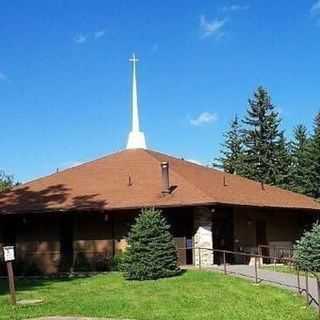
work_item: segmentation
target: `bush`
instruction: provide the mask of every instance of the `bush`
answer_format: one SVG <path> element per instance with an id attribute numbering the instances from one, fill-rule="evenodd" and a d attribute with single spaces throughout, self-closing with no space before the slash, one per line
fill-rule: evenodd
<path id="1" fill-rule="evenodd" d="M 125 277 L 130 280 L 146 280 L 155 279 L 173 276 L 178 274 L 180 270 L 177 266 L 177 255 L 172 236 L 169 231 L 169 226 L 159 210 L 153 209 L 144 209 L 136 219 L 135 223 L 131 228 L 128 238 L 128 248 L 123 261 L 122 269 L 125 273 Z"/>
<path id="2" fill-rule="evenodd" d="M 111 266 L 111 270 L 114 271 L 122 271 L 123 267 L 124 260 L 125 254 L 123 253 L 117 253 L 112 259 Z"/>
<path id="3" fill-rule="evenodd" d="M 294 253 L 294 257 L 297 263 L 298 267 L 305 271 L 316 272 L 320 272 L 320 225 L 317 223 L 315 223 L 310 231 L 306 231 L 301 238 L 296 244 L 294 248 L 295 249 Z"/>

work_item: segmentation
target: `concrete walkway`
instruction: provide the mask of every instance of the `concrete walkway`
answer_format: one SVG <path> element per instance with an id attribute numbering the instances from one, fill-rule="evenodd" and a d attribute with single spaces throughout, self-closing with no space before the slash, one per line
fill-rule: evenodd
<path id="1" fill-rule="evenodd" d="M 258 267 L 258 279 L 259 283 L 265 282 L 270 284 L 289 289 L 293 291 L 298 292 L 298 278 L 296 274 L 285 273 L 262 269 Z M 254 266 L 244 265 L 227 265 L 227 273 L 255 281 L 255 270 Z M 318 294 L 317 283 L 315 278 L 309 276 L 308 279 L 309 300 L 315 307 L 318 300 Z M 300 290 L 302 290 L 303 294 L 306 295 L 306 278 L 303 273 L 300 273 Z M 224 272 L 224 268 L 223 265 L 202 268 L 202 270 L 215 271 Z"/>

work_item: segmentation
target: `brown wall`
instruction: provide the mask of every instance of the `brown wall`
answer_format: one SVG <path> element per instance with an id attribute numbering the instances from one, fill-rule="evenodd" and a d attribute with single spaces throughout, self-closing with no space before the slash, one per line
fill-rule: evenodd
<path id="1" fill-rule="evenodd" d="M 117 211 L 119 212 L 99 213 L 42 214 L 22 216 L 14 216 L 10 224 L 10 229 L 16 230 L 15 240 L 17 257 L 16 265 L 18 273 L 55 273 L 59 271 L 69 271 L 73 266 L 75 271 L 79 268 L 90 268 L 94 270 L 100 263 L 111 262 L 112 255 L 121 253 L 127 247 L 127 243 L 126 239 L 131 225 L 139 212 L 137 211 Z M 193 222 L 192 217 L 192 210 L 177 208 L 163 211 L 168 217 L 169 222 L 172 226 L 172 231 L 180 246 L 184 247 L 186 238 L 192 238 Z M 63 228 L 67 235 L 67 240 L 63 234 Z M 182 253 L 184 260 L 186 260 L 185 253 Z"/>
<path id="2" fill-rule="evenodd" d="M 134 221 L 135 217 L 139 214 L 139 211 L 130 211 L 122 212 L 122 211 L 117 214 L 118 213 L 115 213 L 114 218 L 114 228 L 115 250 L 115 254 L 117 254 L 124 251 L 125 250 L 127 246 L 127 242 L 125 238 L 128 236 L 128 233 L 130 229 L 130 225 L 135 222 Z"/>
<path id="3" fill-rule="evenodd" d="M 126 238 L 130 226 L 138 212 L 134 211 L 117 211 L 119 212 L 101 213 L 82 213 L 68 214 L 71 221 L 70 235 L 71 247 L 71 258 L 63 262 L 70 266 L 85 262 L 91 267 L 101 262 L 124 250 L 127 245 Z M 17 263 L 22 262 L 24 267 L 29 267 L 41 272 L 54 273 L 60 270 L 63 258 L 61 254 L 66 250 L 61 241 L 61 230 L 66 220 L 66 214 L 55 213 L 51 215 L 45 214 L 11 217 L 10 223 L 11 227 L 16 229 L 16 241 Z M 239 247 L 256 247 L 256 220 L 266 220 L 266 241 L 294 241 L 299 238 L 303 227 L 301 220 L 305 213 L 290 211 L 242 208 L 234 208 L 233 213 L 233 220 L 234 250 L 239 250 Z M 193 221 L 192 209 L 183 208 L 163 210 L 172 226 L 171 230 L 177 242 L 178 246 L 182 247 L 187 239 L 192 239 Z M 2 216 L 0 222 L 0 243 L 3 242 L 3 228 L 7 228 Z M 178 258 L 186 262 L 186 255 L 183 251 Z M 223 217 L 223 207 L 220 212 Z"/>
<path id="4" fill-rule="evenodd" d="M 35 272 L 39 271 L 49 273 L 55 273 L 57 270 L 60 256 L 59 251 L 60 251 L 59 234 L 59 221 L 57 216 L 44 217 L 44 216 L 37 217 L 31 216 L 17 222 L 16 251 L 18 261 L 22 259 L 24 265 L 28 265 Z"/>
<path id="5" fill-rule="evenodd" d="M 3 237 L 3 229 L 2 231 L 3 227 L 3 217 L 0 217 L 0 275 L 4 273 L 5 271 L 5 270 L 2 258 L 3 256 L 3 249 L 2 249 L 4 244 Z"/>
<path id="6" fill-rule="evenodd" d="M 30 215 L 24 216 L 1 217 L 0 224 L 0 246 L 3 241 L 3 229 L 10 229 L 14 235 L 14 244 L 16 247 L 16 253 L 17 259 L 15 264 L 18 273 L 23 273 L 28 272 L 35 273 L 39 272 L 50 273 L 55 273 L 59 271 L 68 270 L 70 266 L 79 264 L 86 264 L 86 267 L 94 267 L 98 264 L 107 263 L 111 262 L 111 257 L 115 254 L 122 252 L 127 246 L 127 242 L 125 239 L 129 231 L 129 227 L 137 213 L 136 211 L 122 211 L 114 214 L 96 213 L 45 214 Z M 63 228 L 67 234 L 67 239 L 65 239 L 63 245 Z"/>
<path id="7" fill-rule="evenodd" d="M 126 240 L 124 239 L 128 233 L 130 224 L 133 220 L 135 212 L 121 212 L 117 215 L 110 213 L 105 213 L 79 214 L 75 217 L 74 224 L 74 233 L 73 237 L 74 239 L 73 243 L 74 253 L 76 256 L 88 261 L 89 264 L 94 263 L 95 257 L 99 259 L 107 259 L 111 261 L 112 256 L 121 252 L 126 248 L 127 244 Z"/>
<path id="8" fill-rule="evenodd" d="M 16 255 L 17 259 L 15 263 L 17 273 L 56 273 L 73 264 L 85 262 L 86 267 L 94 267 L 93 264 L 100 263 L 105 263 L 106 259 L 111 259 L 113 252 L 118 253 L 123 251 L 127 244 L 124 238 L 127 234 L 129 225 L 133 218 L 132 213 L 119 214 L 114 218 L 111 213 L 107 216 L 102 213 L 91 213 L 65 214 L 57 214 L 50 215 L 46 214 L 40 215 L 16 216 L 0 220 L 0 246 L 3 241 L 3 234 L 2 230 L 9 224 L 12 231 L 15 235 Z M 63 225 L 71 221 L 70 227 L 68 224 L 66 230 L 70 237 L 67 242 L 71 239 L 70 250 L 66 250 L 61 242 L 63 237 L 61 232 Z M 111 241 L 114 237 L 115 241 Z"/>
<path id="9" fill-rule="evenodd" d="M 3 217 L 0 217 L 0 251 L 1 249 L 0 255 L 1 257 L 2 247 L 4 243 L 3 242 L 3 229 L 2 231 L 3 227 L 3 221 L 4 221 Z"/>
<path id="10" fill-rule="evenodd" d="M 56 272 L 59 261 L 60 244 L 59 239 L 58 216 L 38 216 L 30 215 L 26 217 L 18 216 L 8 217 L 4 217 L 2 225 L 8 227 L 14 236 L 14 243 L 16 247 L 16 259 L 15 264 L 17 273 L 23 273 L 27 270 L 33 273 L 46 272 L 51 273 Z M 2 242 L 4 242 L 4 232 L 2 232 Z"/>
<path id="11" fill-rule="evenodd" d="M 84 251 L 88 253 L 99 253 L 104 252 L 112 254 L 112 230 L 110 221 L 106 221 L 104 213 L 100 215 L 94 214 L 80 214 L 75 217 L 74 222 L 73 246 L 75 251 Z"/>

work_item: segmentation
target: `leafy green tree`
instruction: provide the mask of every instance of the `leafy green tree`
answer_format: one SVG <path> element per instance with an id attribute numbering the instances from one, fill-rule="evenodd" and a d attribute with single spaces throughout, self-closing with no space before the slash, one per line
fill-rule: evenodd
<path id="1" fill-rule="evenodd" d="M 12 176 L 6 175 L 4 171 L 0 171 L 0 192 L 6 191 L 13 187 L 14 183 L 13 177 Z"/>
<path id="2" fill-rule="evenodd" d="M 306 231 L 303 235 L 300 240 L 298 240 L 294 248 L 294 257 L 296 261 L 298 266 L 303 270 L 313 272 L 320 272 L 320 225 L 317 223 L 315 223 L 310 231 Z"/>
<path id="3" fill-rule="evenodd" d="M 277 158 L 281 142 L 280 119 L 278 112 L 275 111 L 275 106 L 272 104 L 271 99 L 267 91 L 263 87 L 259 87 L 254 94 L 253 99 L 249 99 L 249 105 L 246 116 L 243 122 L 246 126 L 244 130 L 245 164 L 243 171 L 244 176 L 252 179 L 270 184 L 277 184 L 277 176 L 281 170 Z"/>
<path id="4" fill-rule="evenodd" d="M 159 210 L 153 209 L 144 209 L 136 219 L 135 223 L 131 228 L 128 238 L 128 247 L 124 257 L 123 263 L 121 268 L 125 273 L 125 278 L 132 280 L 142 280 L 155 279 L 173 276 L 178 274 L 180 270 L 177 266 L 177 254 L 173 238 L 169 231 L 169 226 Z"/>
<path id="5" fill-rule="evenodd" d="M 243 166 L 243 142 L 241 132 L 241 125 L 238 119 L 237 114 L 234 119 L 231 123 L 230 129 L 224 134 L 225 141 L 222 146 L 223 148 L 221 152 L 221 157 L 216 159 L 218 163 L 214 163 L 213 166 L 221 168 L 226 172 L 233 174 L 241 174 Z"/>
<path id="6" fill-rule="evenodd" d="M 320 111 L 316 116 L 314 122 L 314 131 L 312 136 L 309 150 L 310 168 L 311 172 L 310 183 L 310 189 L 306 192 L 310 195 L 316 198 L 320 198 Z"/>
<path id="7" fill-rule="evenodd" d="M 308 194 L 310 192 L 311 188 L 312 173 L 311 168 L 311 151 L 310 138 L 308 134 L 306 126 L 300 124 L 294 128 L 294 138 L 291 144 L 291 154 L 292 164 L 290 168 L 289 187 L 292 191 L 304 194 Z"/>

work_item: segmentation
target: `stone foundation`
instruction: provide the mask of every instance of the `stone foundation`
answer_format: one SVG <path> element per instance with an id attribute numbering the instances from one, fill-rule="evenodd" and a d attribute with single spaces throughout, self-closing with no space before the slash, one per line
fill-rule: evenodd
<path id="1" fill-rule="evenodd" d="M 194 258 L 193 260 L 195 265 L 199 265 L 200 262 L 202 266 L 208 266 L 213 264 L 213 252 L 210 250 L 205 250 L 201 248 L 206 248 L 211 249 L 213 248 L 212 231 L 212 214 L 210 209 L 204 207 L 194 208 Z M 199 252 L 199 247 L 200 248 L 200 255 Z"/>

